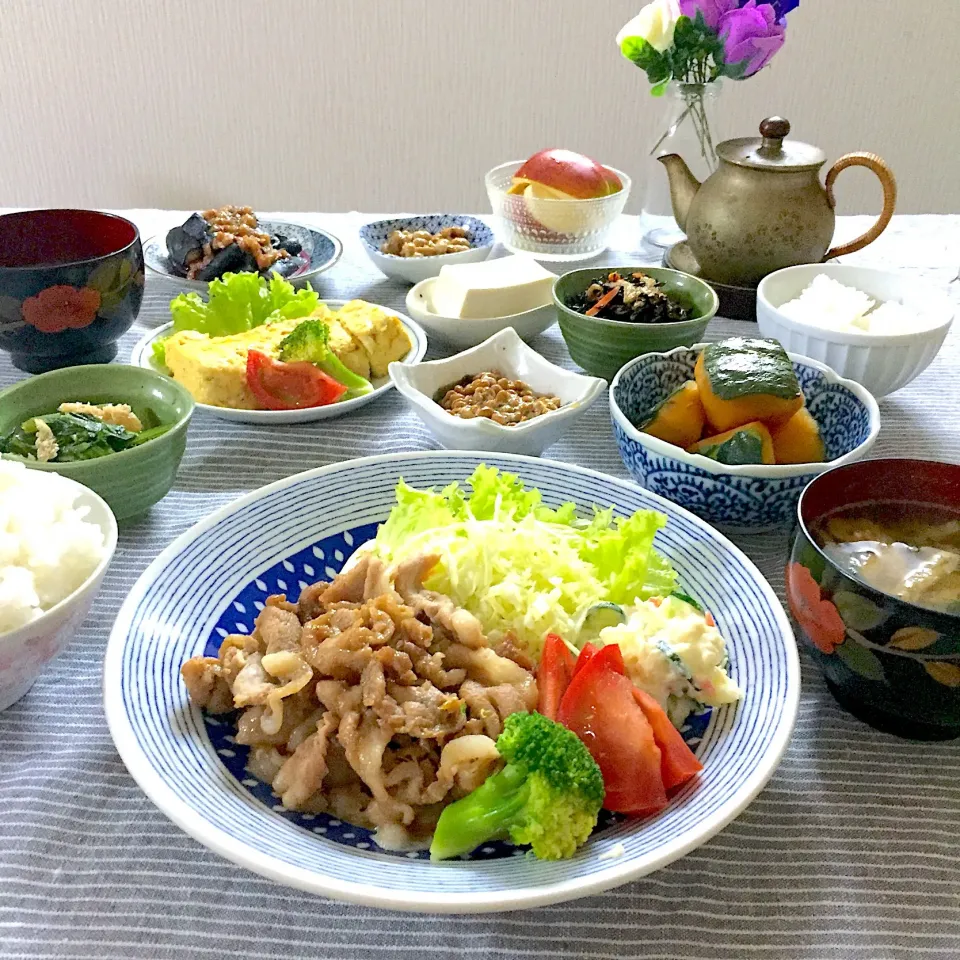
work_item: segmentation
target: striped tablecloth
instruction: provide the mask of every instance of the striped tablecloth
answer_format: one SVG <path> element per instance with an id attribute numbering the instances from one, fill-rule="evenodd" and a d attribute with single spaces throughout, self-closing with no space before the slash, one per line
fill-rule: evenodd
<path id="1" fill-rule="evenodd" d="M 523 913 L 444 918 L 396 914 L 320 900 L 273 884 L 226 862 L 184 835 L 142 795 L 114 751 L 101 706 L 101 664 L 109 626 L 137 576 L 164 546 L 211 510 L 256 487 L 305 469 L 364 455 L 431 448 L 437 445 L 394 393 L 346 418 L 267 430 L 196 414 L 175 489 L 147 518 L 123 529 L 117 554 L 93 612 L 67 650 L 23 700 L 0 716 L 0 958 L 200 960 L 204 958 L 355 958 L 359 960 L 424 960 L 447 957 L 636 960 L 883 960 L 904 957 L 960 957 L 960 744 L 919 745 L 876 733 L 840 711 L 809 662 L 804 662 L 801 712 L 791 747 L 774 778 L 744 814 L 710 843 L 652 876 L 597 897 Z M 874 455 L 912 455 L 960 462 L 960 335 L 955 330 L 933 366 L 909 387 L 880 404 L 884 424 Z M 899 217 L 881 240 L 849 261 L 902 269 L 947 285 L 960 268 L 960 217 Z M 355 236 L 364 216 L 284 214 L 283 218 L 316 222 L 344 239 L 344 258 L 320 283 L 322 294 L 331 298 L 363 297 L 403 311 L 405 287 L 384 279 L 366 259 Z M 623 477 L 605 402 L 601 402 L 547 455 Z M 140 320 L 122 342 L 120 361 L 147 329 L 165 320 L 174 285 L 150 276 Z M 772 535 L 739 540 L 781 594 L 785 539 Z M 635 220 L 623 218 L 612 260 L 638 262 Z M 174 213 L 131 211 L 145 237 L 178 221 Z M 571 365 L 555 326 L 534 344 L 550 360 Z M 731 321 L 716 321 L 712 338 L 751 328 Z M 3 354 L 0 358 L 0 386 L 20 377 Z M 861 231 L 863 218 L 850 218 L 839 226 L 844 238 Z"/>

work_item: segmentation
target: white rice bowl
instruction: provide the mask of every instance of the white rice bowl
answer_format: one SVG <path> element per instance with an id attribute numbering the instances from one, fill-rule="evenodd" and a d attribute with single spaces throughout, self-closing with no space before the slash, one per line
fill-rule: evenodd
<path id="1" fill-rule="evenodd" d="M 99 524 L 87 520 L 89 508 L 74 505 L 80 495 L 76 485 L 54 473 L 29 470 L 23 464 L 0 459 L 0 635 L 13 631 L 31 622 L 76 591 L 90 577 L 106 554 L 105 535 Z"/>

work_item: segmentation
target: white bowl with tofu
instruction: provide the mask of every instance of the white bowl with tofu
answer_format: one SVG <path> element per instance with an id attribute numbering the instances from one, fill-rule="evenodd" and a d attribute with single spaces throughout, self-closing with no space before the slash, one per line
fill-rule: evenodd
<path id="1" fill-rule="evenodd" d="M 169 337 L 173 331 L 173 323 L 167 323 L 155 329 L 136 344 L 131 355 L 131 363 L 170 376 L 183 383 L 197 401 L 195 407 L 222 419 L 257 424 L 282 424 L 310 422 L 341 416 L 369 403 L 393 387 L 385 362 L 370 371 L 369 378 L 373 388 L 372 392 L 326 405 L 282 410 L 257 409 L 206 402 L 207 394 L 201 390 L 200 399 L 194 391 L 200 387 L 206 390 L 208 377 L 201 370 L 185 379 L 186 371 L 182 371 L 180 376 L 159 362 L 154 350 L 154 344 Z M 427 350 L 427 336 L 417 323 L 406 316 L 384 308 L 379 308 L 392 319 L 397 332 L 402 331 L 410 345 L 401 358 L 404 363 L 414 365 L 421 361 Z M 289 333 L 304 317 L 295 321 L 284 321 L 271 325 L 272 331 L 255 327 L 251 334 L 263 333 L 259 341 L 246 346 L 268 349 L 271 342 Z M 347 301 L 328 300 L 325 305 L 335 311 L 345 306 Z M 215 338 L 221 341 L 230 341 L 236 338 Z M 212 373 L 217 376 L 225 371 L 218 370 Z M 227 391 L 226 396 L 233 396 L 234 391 Z M 235 374 L 230 369 L 227 374 Z"/>
<path id="2" fill-rule="evenodd" d="M 406 304 L 408 311 L 430 334 L 459 347 L 476 346 L 503 329 L 512 328 L 525 342 L 542 333 L 557 320 L 552 301 L 552 289 L 557 276 L 528 256 L 508 256 L 473 264 L 444 266 L 437 277 L 422 280 L 407 293 Z"/>
<path id="3" fill-rule="evenodd" d="M 607 384 L 603 379 L 575 373 L 552 364 L 526 344 L 512 328 L 506 328 L 482 343 L 449 358 L 417 364 L 395 362 L 390 364 L 389 373 L 398 390 L 439 442 L 448 449 L 486 451 L 536 456 L 563 436 L 602 394 Z M 473 380 L 483 374 L 498 374 L 508 382 L 506 392 L 512 394 L 501 411 L 479 414 L 464 410 L 454 413 L 442 406 L 447 394 L 466 380 Z M 506 424 L 494 421 L 491 414 L 502 412 L 511 420 L 525 407 L 544 407 L 556 402 L 556 408 L 534 413 L 527 419 Z M 470 398 L 465 396 L 456 398 L 451 406 Z"/>

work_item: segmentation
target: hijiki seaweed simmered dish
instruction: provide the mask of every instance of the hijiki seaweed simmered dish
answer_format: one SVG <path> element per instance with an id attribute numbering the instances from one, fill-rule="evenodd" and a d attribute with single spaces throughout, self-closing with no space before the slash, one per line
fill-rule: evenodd
<path id="1" fill-rule="evenodd" d="M 322 813 L 374 831 L 375 841 L 386 850 L 429 848 L 433 860 L 461 856 L 494 839 L 530 846 L 539 859 L 567 859 L 590 837 L 601 809 L 644 818 L 665 808 L 671 794 L 702 769 L 680 732 L 689 714 L 736 701 L 742 695 L 728 675 L 726 646 L 713 618 L 679 590 L 675 571 L 651 546 L 666 518 L 651 510 L 616 519 L 610 509 L 582 517 L 572 502 L 553 510 L 515 477 L 481 465 L 468 480 L 469 489 L 417 490 L 399 481 L 396 504 L 372 541 L 360 547 L 333 581 L 308 584 L 295 602 L 281 595 L 268 598 L 251 633 L 226 636 L 214 657 L 192 657 L 181 669 L 192 702 L 210 713 L 235 715 L 237 744 L 249 750 L 247 770 L 271 786 L 286 809 Z"/>
<path id="2" fill-rule="evenodd" d="M 641 324 L 654 324 L 679 322 L 691 319 L 694 315 L 694 310 L 675 296 L 665 292 L 661 283 L 653 277 L 637 269 L 628 276 L 612 272 L 590 284 L 583 293 L 572 297 L 567 305 L 570 309 L 602 319 Z"/>

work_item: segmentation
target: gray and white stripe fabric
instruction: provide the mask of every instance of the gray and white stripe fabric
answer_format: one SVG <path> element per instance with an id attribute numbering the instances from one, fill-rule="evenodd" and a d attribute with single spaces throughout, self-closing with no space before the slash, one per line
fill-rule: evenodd
<path id="1" fill-rule="evenodd" d="M 960 957 L 959 744 L 913 744 L 874 732 L 840 711 L 809 661 L 804 661 L 801 712 L 791 748 L 769 785 L 737 821 L 703 847 L 657 873 L 607 894 L 530 912 L 461 917 L 401 915 L 320 900 L 259 878 L 219 858 L 180 832 L 143 796 L 114 751 L 101 706 L 101 664 L 109 628 L 125 595 L 151 558 L 195 521 L 244 492 L 304 469 L 371 454 L 434 448 L 435 442 L 394 392 L 348 418 L 270 429 L 224 422 L 197 412 L 175 490 L 145 518 L 124 528 L 116 556 L 93 612 L 71 644 L 23 700 L 0 716 L 0 958 L 39 960 L 203 960 L 223 957 L 304 960 L 445 960 L 450 957 L 543 960 L 881 960 Z M 874 455 L 908 455 L 960 462 L 960 420 L 957 416 L 960 352 L 955 330 L 935 363 L 918 381 L 880 404 L 884 424 Z M 885 237 L 850 261 L 902 270 L 947 285 L 960 265 L 960 217 L 898 217 Z M 319 224 L 344 239 L 344 259 L 319 281 L 322 294 L 331 298 L 363 297 L 403 312 L 406 287 L 384 279 L 366 259 L 355 237 L 362 215 L 280 215 Z M 623 477 L 604 399 L 547 455 Z M 122 342 L 120 361 L 147 329 L 164 321 L 175 284 L 149 276 L 141 319 Z M 738 539 L 782 597 L 783 535 Z M 624 217 L 613 252 L 597 263 L 652 262 L 636 252 L 637 222 Z M 175 212 L 132 211 L 145 237 L 178 221 Z M 534 344 L 549 360 L 572 365 L 555 326 Z M 756 328 L 717 320 L 708 332 L 712 339 Z M 846 218 L 839 231 L 844 238 L 862 231 L 867 218 Z M 22 376 L 0 356 L 0 386 Z M 432 343 L 429 357 L 442 355 L 442 346 Z"/>

